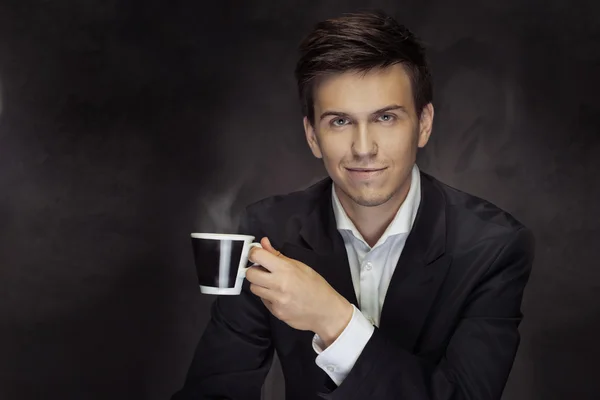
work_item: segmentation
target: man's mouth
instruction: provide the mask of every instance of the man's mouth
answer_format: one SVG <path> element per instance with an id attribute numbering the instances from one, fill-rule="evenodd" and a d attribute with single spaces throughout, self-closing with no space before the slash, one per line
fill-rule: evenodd
<path id="1" fill-rule="evenodd" d="M 383 170 L 387 167 L 382 167 L 384 168 L 345 168 L 350 171 L 363 172 L 374 172 Z"/>
<path id="2" fill-rule="evenodd" d="M 380 176 L 387 167 L 382 168 L 346 168 L 351 179 L 355 181 L 359 181 L 359 182 L 372 180 Z"/>

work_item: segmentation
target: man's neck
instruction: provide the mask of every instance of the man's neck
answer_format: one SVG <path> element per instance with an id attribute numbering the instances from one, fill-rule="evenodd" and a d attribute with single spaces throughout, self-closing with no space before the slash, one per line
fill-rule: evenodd
<path id="1" fill-rule="evenodd" d="M 366 207 L 357 204 L 349 198 L 340 190 L 336 187 L 336 193 L 342 206 L 349 218 L 363 237 L 369 246 L 373 247 L 381 237 L 396 215 L 400 207 L 407 197 L 411 183 L 411 176 L 409 176 L 397 193 L 385 203 L 374 207 Z"/>

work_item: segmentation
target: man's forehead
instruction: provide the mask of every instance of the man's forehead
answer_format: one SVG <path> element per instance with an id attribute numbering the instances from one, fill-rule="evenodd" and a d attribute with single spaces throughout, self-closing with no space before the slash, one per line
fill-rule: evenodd
<path id="1" fill-rule="evenodd" d="M 348 72 L 329 76 L 323 79 L 316 85 L 314 95 L 314 104 L 317 109 L 322 110 L 332 108 L 338 111 L 362 113 L 369 112 L 386 107 L 392 104 L 398 104 L 408 108 L 412 105 L 412 91 L 409 77 L 401 66 L 397 68 L 389 67 L 383 70 L 370 71 L 366 73 Z"/>

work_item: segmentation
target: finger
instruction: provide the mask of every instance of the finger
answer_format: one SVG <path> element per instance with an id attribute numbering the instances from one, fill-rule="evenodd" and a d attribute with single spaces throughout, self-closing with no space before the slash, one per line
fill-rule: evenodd
<path id="1" fill-rule="evenodd" d="M 259 297 L 264 301 L 272 302 L 274 298 L 274 294 L 273 291 L 267 288 L 258 285 L 252 284 L 250 286 L 250 291 L 254 294 Z"/>
<path id="2" fill-rule="evenodd" d="M 268 237 L 263 237 L 260 241 L 262 248 L 270 253 L 275 255 L 278 256 L 282 256 L 284 257 L 281 252 L 281 251 L 276 250 L 272 245 Z M 252 261 L 251 257 L 253 251 L 257 248 L 251 248 L 249 254 L 249 260 Z"/>
<path id="3" fill-rule="evenodd" d="M 254 268 L 261 271 L 265 272 L 269 272 L 268 270 L 259 264 L 254 264 L 247 268 Z"/>
<path id="4" fill-rule="evenodd" d="M 271 253 L 276 255 L 279 253 L 272 245 L 268 237 L 263 237 L 260 242 L 263 248 Z"/>
<path id="5" fill-rule="evenodd" d="M 246 279 L 252 284 L 266 288 L 270 289 L 274 287 L 273 274 L 264 268 L 260 265 L 254 266 L 248 268 L 246 272 Z"/>
<path id="6" fill-rule="evenodd" d="M 248 257 L 249 260 L 254 263 L 259 264 L 268 270 L 274 272 L 284 266 L 285 261 L 285 257 L 276 255 L 271 253 L 267 250 L 255 247 L 250 250 Z"/>
<path id="7" fill-rule="evenodd" d="M 268 237 L 264 237 L 261 241 L 261 245 L 264 246 L 262 247 L 271 253 L 281 258 L 287 258 L 286 256 L 282 254 L 282 252 L 274 248 L 271 243 Z"/>

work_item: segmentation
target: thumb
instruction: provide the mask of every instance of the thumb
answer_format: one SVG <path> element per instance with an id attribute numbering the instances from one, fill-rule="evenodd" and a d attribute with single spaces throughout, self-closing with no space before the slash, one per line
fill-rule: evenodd
<path id="1" fill-rule="evenodd" d="M 275 249 L 271 243 L 271 242 L 268 237 L 265 236 L 260 242 L 261 246 L 270 253 L 275 255 L 279 257 L 285 257 L 282 252 L 279 251 Z"/>
<path id="2" fill-rule="evenodd" d="M 292 260 L 289 258 L 281 252 L 275 249 L 272 245 L 268 237 L 263 237 L 260 242 L 263 249 L 283 260 Z"/>
<path id="3" fill-rule="evenodd" d="M 275 249 L 272 245 L 268 237 L 263 237 L 260 242 L 262 247 L 270 253 L 277 255 L 281 253 Z"/>

